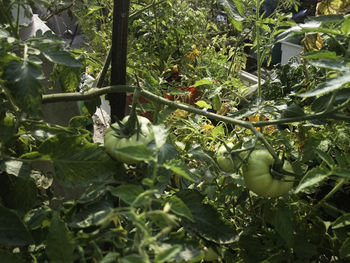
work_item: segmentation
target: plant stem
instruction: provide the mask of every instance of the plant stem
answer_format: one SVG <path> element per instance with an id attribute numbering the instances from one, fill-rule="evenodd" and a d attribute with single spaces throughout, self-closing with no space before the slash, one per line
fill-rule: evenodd
<path id="1" fill-rule="evenodd" d="M 260 43 L 260 22 L 261 24 L 260 17 L 260 0 L 256 0 L 256 17 L 255 21 L 256 37 L 256 45 L 257 63 L 257 68 L 258 86 L 258 97 L 260 101 L 262 96 L 261 87 L 261 68 L 262 62 L 261 62 Z"/>
<path id="2" fill-rule="evenodd" d="M 323 205 L 323 203 L 331 197 L 347 182 L 348 182 L 348 179 L 344 178 L 341 178 L 329 193 L 325 196 L 324 196 L 322 200 L 320 200 L 318 204 L 313 207 L 314 210 L 318 209 L 319 207 Z"/>

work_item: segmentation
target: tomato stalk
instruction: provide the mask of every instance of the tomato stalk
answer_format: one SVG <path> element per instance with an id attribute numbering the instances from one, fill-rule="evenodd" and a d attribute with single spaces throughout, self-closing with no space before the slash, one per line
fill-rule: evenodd
<path id="1" fill-rule="evenodd" d="M 319 201 L 319 203 L 314 206 L 314 210 L 318 209 L 321 206 L 331 197 L 337 192 L 340 190 L 343 185 L 349 181 L 349 179 L 344 178 L 340 178 L 337 183 L 330 192 Z"/>

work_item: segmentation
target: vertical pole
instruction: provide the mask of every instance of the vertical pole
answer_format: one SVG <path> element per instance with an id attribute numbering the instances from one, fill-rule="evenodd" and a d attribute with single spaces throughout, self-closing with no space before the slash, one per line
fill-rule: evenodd
<path id="1" fill-rule="evenodd" d="M 112 39 L 111 70 L 111 76 L 110 85 L 126 85 L 126 75 L 127 53 L 128 20 L 130 4 L 130 0 L 114 0 L 113 19 Z M 108 94 L 107 98 L 110 102 L 111 110 L 111 117 L 113 123 L 118 119 L 121 120 L 125 115 L 126 97 L 126 93 L 115 93 L 113 94 Z"/>

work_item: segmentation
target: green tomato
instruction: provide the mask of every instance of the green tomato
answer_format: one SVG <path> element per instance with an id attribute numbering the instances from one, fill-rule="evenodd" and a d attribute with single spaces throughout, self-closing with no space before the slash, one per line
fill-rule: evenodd
<path id="1" fill-rule="evenodd" d="M 119 161 L 128 164 L 133 164 L 139 162 L 129 155 L 127 156 L 115 150 L 119 150 L 135 146 L 143 145 L 147 146 L 150 142 L 154 140 L 154 136 L 151 127 L 150 128 L 151 122 L 146 118 L 141 116 L 137 116 L 140 127 L 140 131 L 139 134 L 136 133 L 129 137 L 128 138 L 124 137 L 118 137 L 118 134 L 111 127 L 107 129 L 107 131 L 104 137 L 104 144 L 106 151 L 110 156 Z M 120 129 L 118 122 L 111 125 L 114 129 Z M 120 123 L 124 124 L 128 121 L 129 116 L 126 116 Z"/>
<path id="2" fill-rule="evenodd" d="M 236 166 L 234 162 L 233 162 L 229 152 L 227 150 L 224 144 L 222 144 L 219 148 L 217 152 L 216 159 L 220 169 L 226 172 L 235 172 L 236 168 Z M 231 149 L 235 146 L 234 145 L 233 143 L 227 143 L 228 148 Z"/>
<path id="3" fill-rule="evenodd" d="M 285 194 L 290 191 L 293 186 L 293 182 L 277 180 L 272 177 L 270 170 L 274 163 L 274 160 L 271 154 L 267 150 L 263 149 L 253 151 L 248 159 L 248 161 L 243 173 L 244 180 L 247 188 L 252 191 L 258 195 L 266 197 L 276 197 Z M 285 161 L 282 168 L 288 172 L 294 172 L 289 162 Z M 288 175 L 284 177 L 287 180 L 293 180 L 295 177 Z"/>

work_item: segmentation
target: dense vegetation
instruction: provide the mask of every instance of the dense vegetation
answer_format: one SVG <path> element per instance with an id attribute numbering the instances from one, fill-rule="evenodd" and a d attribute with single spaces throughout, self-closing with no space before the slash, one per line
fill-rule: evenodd
<path id="1" fill-rule="evenodd" d="M 113 37 L 113 0 L 28 1 L 1 0 L 0 8 L 0 263 L 45 262 L 123 262 L 347 262 L 350 257 L 350 206 L 349 199 L 350 159 L 350 15 L 350 1 L 297 1 L 209 0 L 134 0 L 129 4 L 126 85 L 110 85 L 109 52 Z M 72 49 L 69 42 L 61 36 L 39 31 L 27 40 L 20 40 L 20 21 L 11 17 L 11 10 L 27 8 L 24 3 L 47 10 L 46 19 L 64 12 L 75 18 L 86 39 L 86 45 L 79 49 Z M 109 93 L 126 94 L 129 117 L 112 125 L 108 130 L 103 145 L 94 142 L 91 128 L 96 107 L 100 105 L 100 97 Z M 58 101 L 77 101 L 80 112 L 65 125 L 60 125 L 44 118 L 47 106 Z M 299 39 L 304 49 L 299 60 L 294 58 L 284 65 L 275 64 L 274 53 L 280 42 L 288 38 Z M 305 7 L 314 12 L 298 25 L 292 17 Z M 96 81 L 91 85 L 81 86 L 83 74 L 90 74 Z M 256 83 L 245 82 L 244 69 L 256 75 Z M 61 94 L 49 94 L 58 85 L 62 90 Z M 276 3 L 271 11 L 266 3 Z"/>

